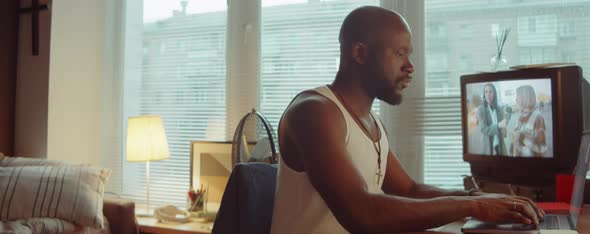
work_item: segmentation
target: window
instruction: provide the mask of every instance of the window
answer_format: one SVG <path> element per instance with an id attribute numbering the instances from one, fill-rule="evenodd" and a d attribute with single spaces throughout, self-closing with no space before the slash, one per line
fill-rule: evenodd
<path id="1" fill-rule="evenodd" d="M 341 1 L 296 1 L 272 0 L 262 0 L 261 19 L 261 63 L 262 71 L 260 75 L 260 106 L 261 111 L 276 131 L 280 117 L 289 103 L 296 94 L 304 90 L 331 83 L 338 69 L 339 51 L 338 33 L 343 19 L 351 10 L 363 5 L 378 5 L 380 0 Z M 379 112 L 379 101 L 376 101 L 373 107 L 374 111 Z"/>
<path id="2" fill-rule="evenodd" d="M 546 12 L 548 14 L 520 16 L 516 16 L 516 25 L 512 25 L 512 27 L 516 27 L 518 30 L 512 30 L 517 32 L 518 44 L 519 46 L 528 47 L 537 47 L 542 46 L 547 47 L 552 46 L 556 46 L 558 42 L 558 31 L 557 22 L 558 14 L 549 14 L 550 12 Z M 557 12 L 564 12 L 555 10 Z M 554 4 L 558 6 L 558 3 Z M 535 14 L 535 12 L 531 13 Z"/>
<path id="3" fill-rule="evenodd" d="M 291 99 L 303 90 L 326 84 L 333 80 L 339 65 L 338 32 L 345 15 L 358 6 L 383 4 L 394 8 L 424 2 L 425 30 L 414 29 L 415 36 L 424 33 L 425 44 L 416 46 L 416 51 L 424 48 L 425 59 L 420 59 L 425 66 L 423 94 L 408 97 L 405 101 L 408 105 L 397 108 L 416 112 L 418 118 L 391 116 L 382 116 L 383 121 L 400 125 L 409 125 L 413 135 L 394 143 L 410 149 L 398 155 L 403 163 L 413 163 L 410 158 L 417 158 L 417 168 L 409 168 L 421 174 L 423 168 L 424 182 L 447 188 L 462 188 L 461 175 L 469 175 L 469 166 L 462 161 L 459 88 L 459 77 L 463 74 L 491 70 L 490 59 L 495 53 L 495 34 L 506 27 L 513 29 L 504 49 L 509 65 L 542 62 L 575 62 L 583 68 L 590 68 L 590 57 L 574 51 L 590 51 L 584 32 L 590 32 L 590 23 L 587 19 L 590 7 L 590 0 L 583 0 L 572 3 L 560 0 L 534 1 L 497 0 L 493 1 L 447 0 L 407 0 L 391 1 L 369 0 L 261 0 L 262 8 L 256 8 L 256 16 L 260 15 L 260 46 L 260 55 L 253 57 L 251 61 L 259 61 L 260 68 L 250 81 L 259 91 L 249 94 L 276 131 L 279 118 Z M 228 114 L 230 98 L 225 97 L 237 91 L 228 91 L 228 75 L 226 71 L 226 58 L 233 55 L 227 53 L 226 32 L 231 28 L 243 28 L 243 22 L 228 24 L 227 0 L 193 1 L 127 0 L 125 8 L 122 107 L 120 143 L 124 146 L 126 117 L 147 114 L 161 114 L 166 128 L 170 150 L 170 159 L 151 164 L 151 187 L 152 203 L 170 203 L 181 206 L 185 205 L 185 194 L 189 184 L 189 140 L 225 140 L 234 130 L 227 127 L 234 114 Z M 143 163 L 127 163 L 122 154 L 120 193 L 141 203 L 145 198 L 145 173 Z M 380 103 L 376 102 L 372 110 L 379 112 Z M 394 115 L 398 109 L 382 112 Z M 590 77 L 590 69 L 585 69 L 585 77 Z M 411 12 L 404 12 L 408 16 L 416 16 Z M 406 147 L 406 143 L 419 146 Z M 416 144 L 414 138 L 424 143 Z M 424 154 L 424 164 L 419 160 Z M 229 0 L 233 3 L 242 0 Z"/>
<path id="4" fill-rule="evenodd" d="M 446 27 L 444 23 L 431 23 L 433 24 L 428 24 L 427 29 L 427 37 L 430 38 L 435 39 L 439 39 L 446 40 L 447 38 L 447 31 Z"/>
<path id="5" fill-rule="evenodd" d="M 126 119 L 130 116 L 152 114 L 161 115 L 168 139 L 170 157 L 166 160 L 151 163 L 150 184 L 150 199 L 153 204 L 166 203 L 181 206 L 185 205 L 185 195 L 189 187 L 189 141 L 194 140 L 225 140 L 225 86 L 226 82 L 225 59 L 226 22 L 227 16 L 225 0 L 201 2 L 191 2 L 183 6 L 177 1 L 163 1 L 145 0 L 143 1 L 128 1 L 128 5 L 143 4 L 143 13 L 137 10 L 142 7 L 128 6 L 125 16 L 127 23 L 133 25 L 124 32 L 127 41 L 125 59 L 125 69 L 123 97 L 122 139 L 125 139 Z M 145 201 L 145 163 L 127 163 L 123 153 L 123 178 L 122 195 L 141 202 Z M 135 49 L 140 50 L 140 54 L 134 53 Z"/>
<path id="6" fill-rule="evenodd" d="M 473 71 L 473 58 L 469 54 L 467 55 L 462 55 L 460 58 L 459 65 L 460 71 L 466 72 Z"/>
<path id="7" fill-rule="evenodd" d="M 460 33 L 461 38 L 465 39 L 469 39 L 472 38 L 473 30 L 471 26 L 471 25 L 466 24 L 462 24 L 458 27 L 460 28 L 459 34 Z"/>
<path id="8" fill-rule="evenodd" d="M 491 37 L 494 38 L 498 35 L 499 35 L 500 29 L 500 25 L 498 24 L 491 24 Z"/>
<path id="9" fill-rule="evenodd" d="M 575 51 L 563 51 L 562 54 L 562 61 L 564 62 L 568 62 L 572 63 L 576 61 L 576 55 Z"/>
<path id="10" fill-rule="evenodd" d="M 559 57 L 557 52 L 558 48 L 554 48 L 550 47 L 549 48 L 537 47 L 523 47 L 519 49 L 520 57 L 520 64 L 538 64 L 542 63 L 561 62 L 568 62 Z"/>
<path id="11" fill-rule="evenodd" d="M 535 33 L 536 31 L 536 19 L 533 17 L 528 17 L 528 32 L 531 33 Z"/>
<path id="12" fill-rule="evenodd" d="M 457 29 L 458 32 L 448 31 L 447 45 L 441 45 L 435 40 L 425 40 L 426 56 L 426 85 L 424 102 L 418 105 L 424 112 L 422 133 L 424 137 L 424 182 L 448 188 L 462 188 L 462 175 L 469 175 L 469 165 L 463 162 L 461 131 L 459 77 L 464 74 L 490 70 L 490 59 L 494 54 L 496 33 L 506 27 L 511 27 L 511 32 L 504 49 L 509 65 L 554 62 L 572 62 L 572 51 L 581 51 L 590 50 L 590 45 L 578 37 L 569 38 L 565 43 L 558 42 L 558 36 L 575 35 L 574 25 L 580 31 L 590 31 L 590 21 L 584 20 L 590 12 L 590 0 L 578 1 L 574 3 L 559 0 L 537 1 L 479 1 L 459 0 L 450 2 L 445 0 L 425 0 L 425 25 L 446 25 L 449 30 Z M 590 67 L 590 56 L 578 56 L 574 62 L 584 68 Z M 463 25 L 469 25 L 473 33 L 471 38 L 457 34 L 465 33 Z M 567 19 L 558 30 L 557 21 L 563 18 Z M 590 69 L 585 69 L 585 77 L 590 77 Z M 446 60 L 447 66 L 440 66 Z M 490 28 L 492 37 L 488 37 Z M 524 3 L 528 7 L 521 7 Z"/>
<path id="13" fill-rule="evenodd" d="M 560 27 L 559 36 L 563 38 L 572 38 L 576 36 L 575 25 L 575 21 L 568 20 L 561 23 L 560 22 Z"/>
<path id="14" fill-rule="evenodd" d="M 165 125 L 170 151 L 170 159 L 151 163 L 150 201 L 157 204 L 169 203 L 181 206 L 185 205 L 185 193 L 189 186 L 189 141 L 194 140 L 215 140 L 222 141 L 227 138 L 229 115 L 226 110 L 230 104 L 225 100 L 227 91 L 226 58 L 227 4 L 225 0 L 201 2 L 191 1 L 179 1 L 129 0 L 125 14 L 126 28 L 124 33 L 125 41 L 125 71 L 123 89 L 122 140 L 124 136 L 127 116 L 150 114 L 161 115 Z M 268 118 L 275 129 L 280 116 L 291 99 L 300 91 L 332 82 L 338 68 L 339 56 L 338 33 L 344 16 L 357 7 L 363 5 L 378 5 L 380 0 L 349 1 L 263 0 L 261 15 L 262 39 L 260 65 L 260 83 L 260 111 Z M 125 162 L 123 153 L 122 183 L 121 190 L 122 195 L 143 203 L 145 199 L 145 164 Z M 375 102 L 374 111 L 379 112 L 379 103 Z M 143 4 L 143 13 L 138 11 Z"/>

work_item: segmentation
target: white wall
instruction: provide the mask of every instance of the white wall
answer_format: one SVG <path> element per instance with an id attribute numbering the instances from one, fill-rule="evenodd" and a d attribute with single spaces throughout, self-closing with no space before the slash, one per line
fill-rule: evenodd
<path id="1" fill-rule="evenodd" d="M 14 156 L 32 157 L 45 158 L 47 151 L 47 118 L 48 104 L 47 100 L 48 94 L 50 39 L 51 25 L 51 18 L 49 10 L 45 10 L 39 13 L 39 55 L 32 56 L 31 14 L 21 14 L 19 18 L 18 55 L 17 70 L 15 116 Z M 20 0 L 20 7 L 22 8 L 30 6 L 31 0 Z"/>
<path id="2" fill-rule="evenodd" d="M 99 140 L 100 128 L 101 92 L 103 72 L 104 31 L 105 17 L 105 1 L 87 0 L 54 0 L 52 8 L 51 36 L 50 49 L 48 109 L 47 158 L 52 159 L 99 164 Z"/>

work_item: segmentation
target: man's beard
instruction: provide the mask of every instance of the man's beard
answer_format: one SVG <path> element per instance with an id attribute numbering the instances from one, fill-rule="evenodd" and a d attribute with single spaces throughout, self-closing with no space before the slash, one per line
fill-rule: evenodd
<path id="1" fill-rule="evenodd" d="M 398 94 L 398 90 L 400 83 L 403 79 L 398 79 L 392 86 L 389 82 L 389 79 L 383 71 L 385 70 L 380 66 L 374 64 L 380 64 L 375 61 L 371 64 L 376 67 L 371 67 L 369 70 L 374 72 L 369 76 L 377 77 L 376 82 L 374 82 L 368 87 L 373 86 L 372 87 L 376 94 L 376 98 L 387 103 L 391 105 L 397 105 L 401 104 L 402 100 L 401 89 L 400 89 Z"/>
<path id="2" fill-rule="evenodd" d="M 377 97 L 378 99 L 383 101 L 391 105 L 397 105 L 401 104 L 403 98 L 401 94 L 394 93 L 386 97 Z"/>
<path id="3" fill-rule="evenodd" d="M 380 93 L 376 98 L 387 103 L 391 105 L 397 105 L 401 104 L 403 98 L 402 97 L 401 90 L 399 90 L 400 92 L 399 94 L 397 88 L 399 86 L 399 82 L 395 82 L 397 83 L 391 88 L 382 89 Z M 382 86 L 385 87 L 387 86 Z"/>

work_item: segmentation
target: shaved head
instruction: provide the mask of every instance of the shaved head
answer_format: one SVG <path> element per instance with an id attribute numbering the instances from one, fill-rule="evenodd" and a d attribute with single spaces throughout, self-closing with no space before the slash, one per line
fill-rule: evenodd
<path id="1" fill-rule="evenodd" d="M 380 7 L 372 6 L 364 6 L 356 9 L 349 13 L 343 22 L 339 35 L 340 46 L 342 55 L 347 56 L 353 44 L 359 42 L 369 44 L 381 44 L 380 39 L 384 36 L 382 34 L 400 32 L 410 32 L 409 26 L 403 17 L 397 13 Z"/>
<path id="2" fill-rule="evenodd" d="M 410 74 L 415 70 L 410 58 L 413 48 L 411 40 L 412 36 L 409 26 L 403 17 L 397 13 L 383 8 L 372 6 L 365 6 L 353 10 L 344 20 L 339 34 L 340 50 L 340 62 L 337 80 L 345 80 L 361 87 L 370 96 L 394 105 L 401 103 L 402 97 L 402 90 L 409 86 L 411 78 Z"/>

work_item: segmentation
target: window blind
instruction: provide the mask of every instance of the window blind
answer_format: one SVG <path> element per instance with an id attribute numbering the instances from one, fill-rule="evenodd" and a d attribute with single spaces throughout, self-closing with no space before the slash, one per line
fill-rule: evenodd
<path id="1" fill-rule="evenodd" d="M 523 64 L 559 62 L 574 62 L 586 69 L 583 74 L 586 78 L 590 77 L 590 53 L 584 52 L 590 50 L 590 22 L 587 18 L 590 14 L 590 0 L 573 0 L 569 1 L 555 0 L 482 0 L 478 1 L 462 0 L 425 0 L 426 48 L 426 66 L 425 99 L 423 103 L 418 102 L 417 107 L 421 108 L 423 125 L 421 129 L 425 141 L 424 148 L 425 155 L 424 164 L 425 182 L 447 188 L 462 188 L 461 175 L 469 175 L 469 164 L 462 162 L 462 148 L 459 83 L 461 75 L 491 70 L 490 60 L 496 48 L 495 39 L 496 33 L 508 27 L 511 31 L 504 49 L 508 66 Z"/>
<path id="2" fill-rule="evenodd" d="M 260 109 L 276 131 L 279 120 L 285 109 L 295 95 L 304 90 L 331 83 L 335 77 L 339 64 L 339 48 L 338 35 L 343 20 L 348 13 L 359 6 L 368 5 L 379 5 L 379 0 L 366 0 L 354 1 L 348 0 L 308 1 L 262 0 L 261 19 L 261 60 L 260 83 Z M 378 113 L 380 101 L 376 100 L 373 106 L 373 110 Z"/>
<path id="3" fill-rule="evenodd" d="M 186 193 L 189 188 L 190 160 L 189 153 L 191 140 L 225 140 L 226 116 L 225 88 L 226 84 L 225 49 L 227 13 L 225 1 L 219 1 L 212 7 L 205 4 L 194 6 L 180 4 L 171 6 L 163 1 L 151 1 L 145 0 L 143 4 L 144 13 L 143 20 L 129 19 L 139 21 L 133 28 L 126 29 L 132 37 L 134 29 L 138 36 L 126 46 L 137 49 L 125 57 L 132 61 L 139 61 L 136 68 L 127 65 L 126 69 L 137 72 L 128 72 L 124 79 L 123 140 L 128 116 L 152 114 L 160 115 L 164 123 L 169 145 L 170 159 L 150 163 L 150 199 L 152 204 L 172 204 L 184 207 L 186 200 Z M 145 163 L 132 163 L 124 161 L 123 166 L 123 179 L 122 194 L 140 202 L 145 202 Z M 137 13 L 127 12 L 127 18 Z"/>
<path id="4" fill-rule="evenodd" d="M 461 175 L 469 174 L 469 166 L 462 161 L 462 145 L 460 120 L 459 76 L 464 74 L 491 70 L 490 60 L 495 49 L 495 33 L 508 26 L 512 29 L 505 48 L 508 66 L 527 63 L 574 62 L 584 68 L 590 68 L 590 46 L 587 42 L 590 38 L 590 21 L 585 20 L 590 13 L 590 0 L 545 0 L 541 1 L 523 0 L 425 0 L 425 84 L 423 97 L 405 99 L 414 109 L 409 128 L 423 140 L 425 182 L 447 188 L 462 188 Z M 151 163 L 151 203 L 184 205 L 189 178 L 189 141 L 194 140 L 226 140 L 228 130 L 226 112 L 226 50 L 227 10 L 226 1 L 188 2 L 188 6 L 161 7 L 167 1 L 129 0 L 125 12 L 124 76 L 122 94 L 121 142 L 124 150 L 126 117 L 147 114 L 161 114 L 167 132 L 170 149 L 170 159 Z M 335 77 L 339 61 L 338 33 L 343 19 L 353 9 L 362 5 L 380 5 L 380 0 L 261 0 L 261 47 L 260 62 L 258 99 L 261 112 L 267 117 L 276 131 L 278 122 L 284 110 L 293 97 L 303 90 L 330 83 Z M 121 193 L 141 203 L 145 201 L 145 167 L 143 163 L 127 163 L 123 154 Z M 380 112 L 378 100 L 372 110 Z M 590 77 L 590 69 L 585 70 L 585 77 Z"/>

